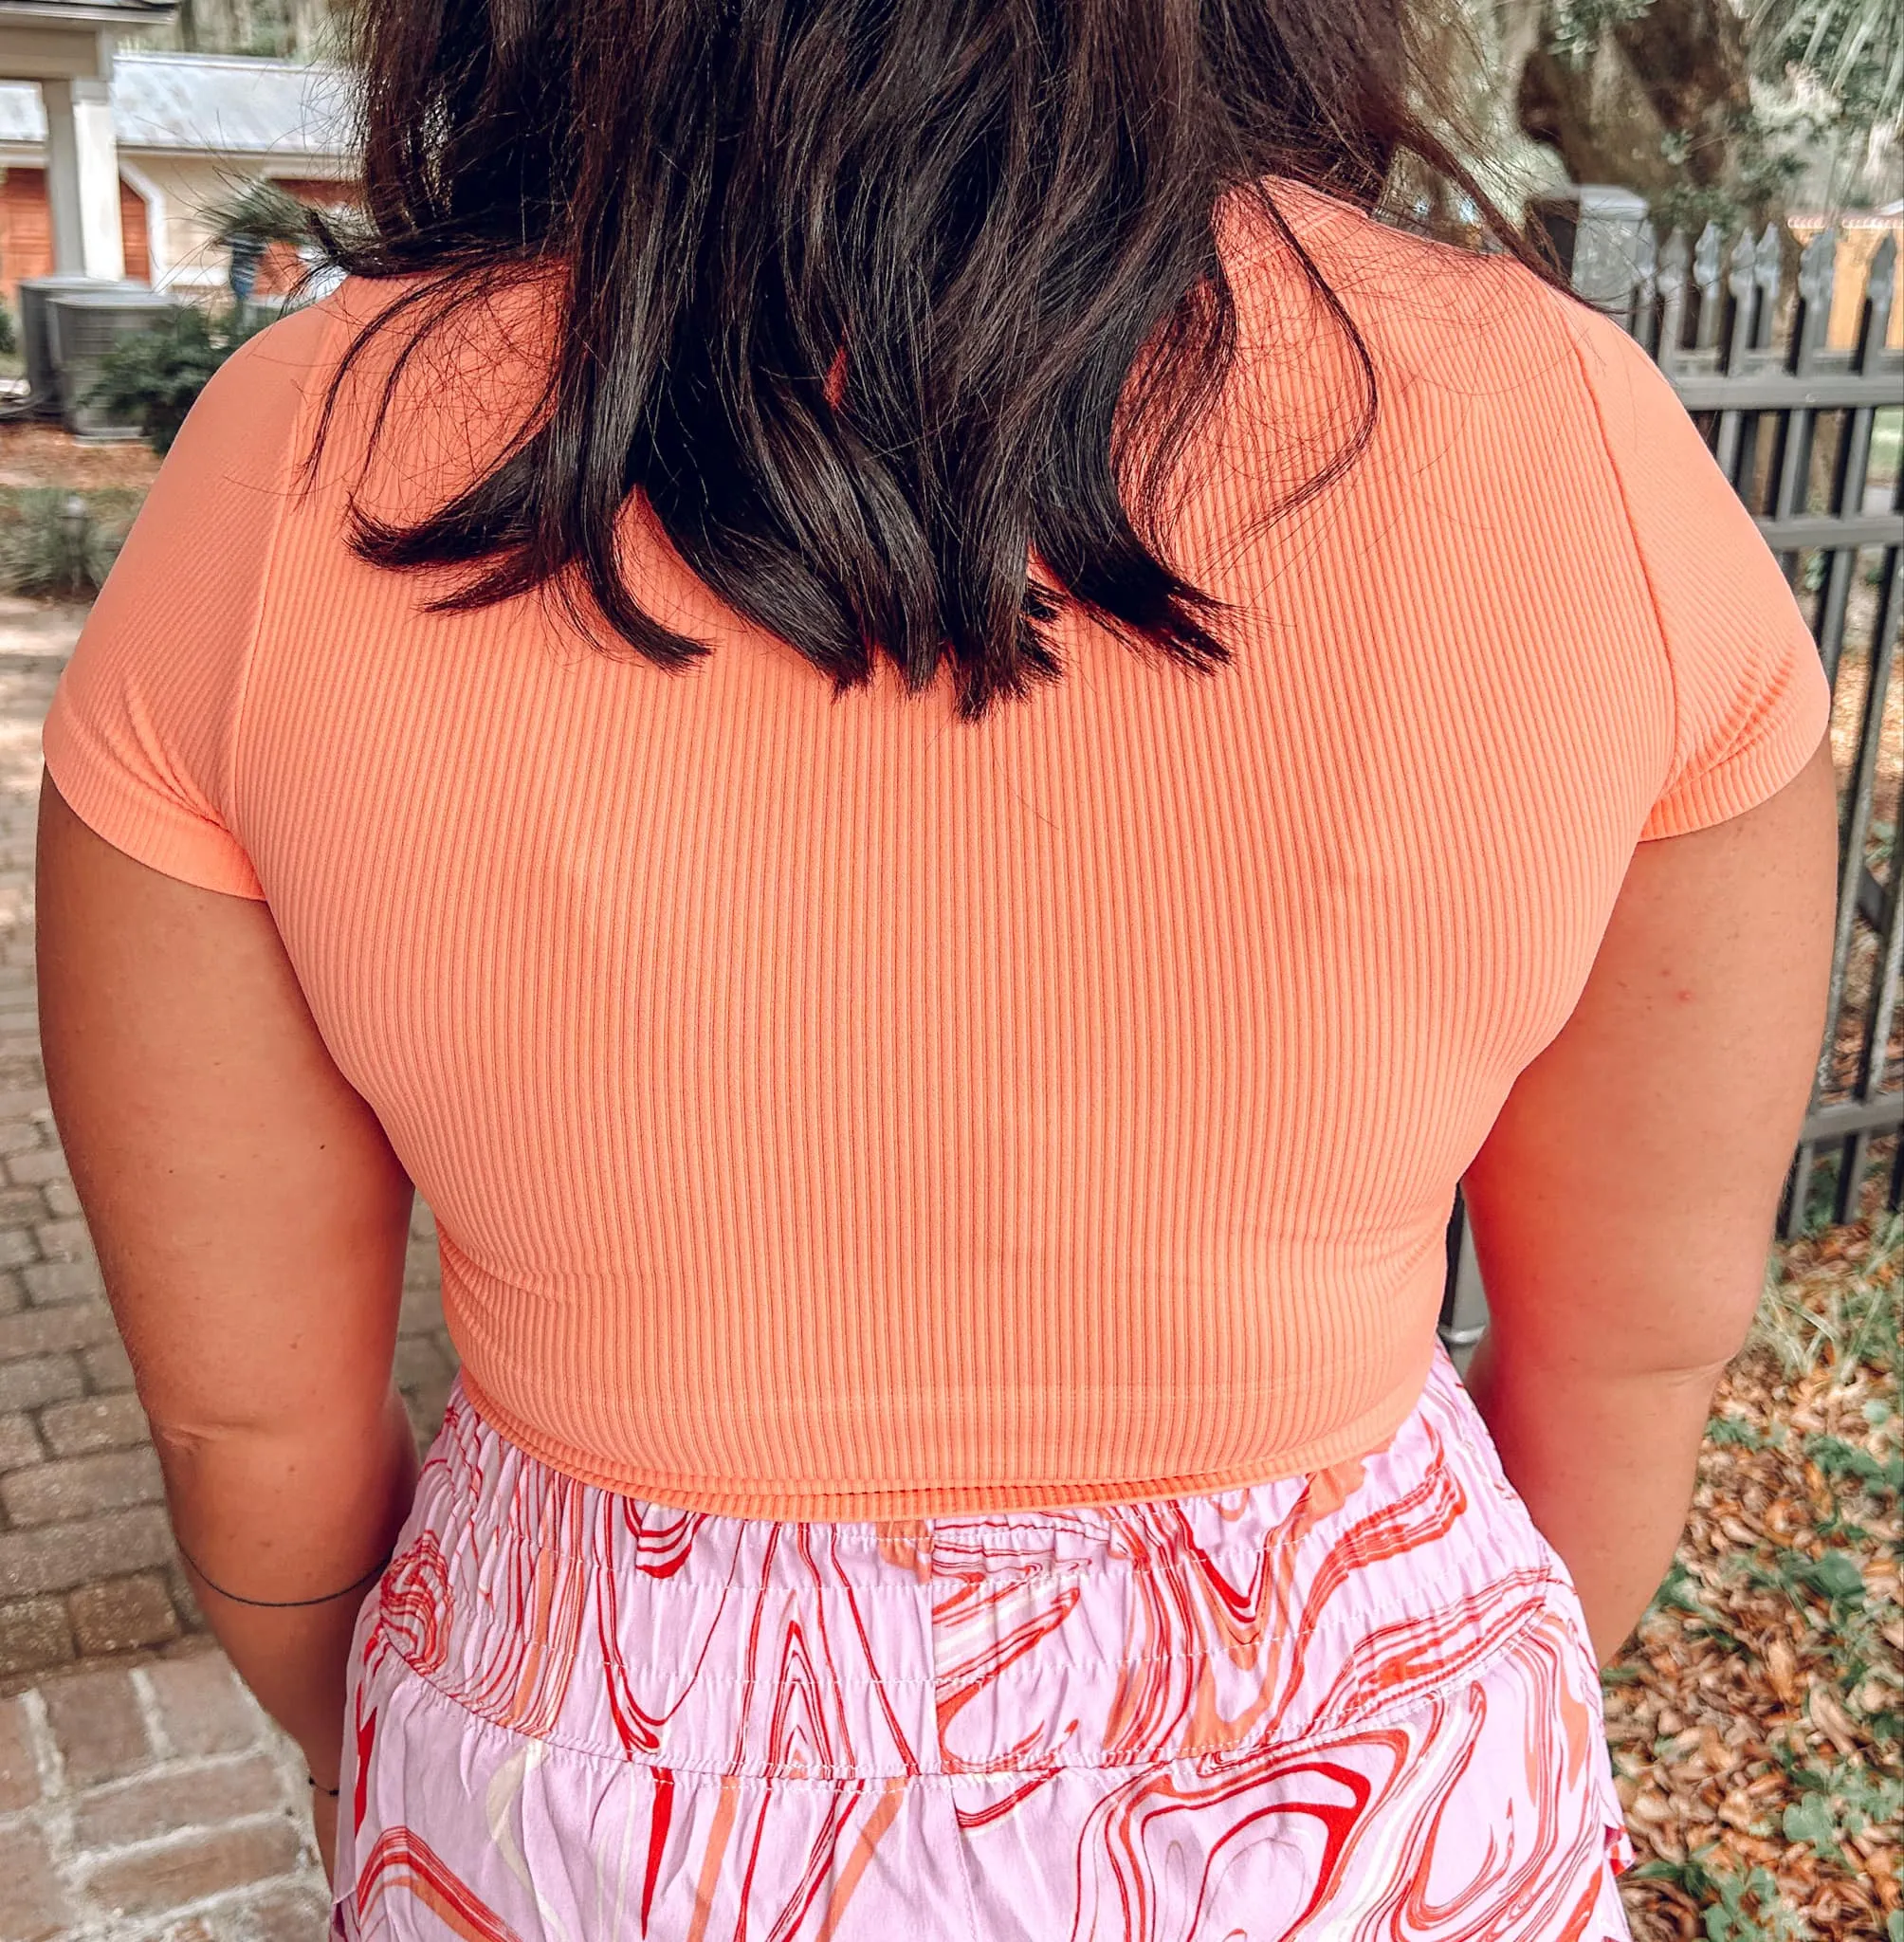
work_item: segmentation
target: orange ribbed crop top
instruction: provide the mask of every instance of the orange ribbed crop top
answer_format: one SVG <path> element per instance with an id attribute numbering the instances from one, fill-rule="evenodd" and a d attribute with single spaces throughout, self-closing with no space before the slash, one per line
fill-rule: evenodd
<path id="1" fill-rule="evenodd" d="M 475 1402 L 507 1437 L 574 1475 L 673 1505 L 777 1517 L 901 1516 L 1212 1490 L 1319 1467 L 1379 1445 L 1414 1403 L 1430 1360 L 1453 1194 L 1519 1072 L 1561 1029 L 1582 990 L 1635 845 L 1738 815 L 1795 776 L 1825 731 L 1829 684 L 1787 582 L 1662 376 L 1632 340 L 1500 257 L 1474 258 L 1376 224 L 1343 202 L 1280 184 L 1282 206 L 1367 339 L 1382 391 L 1373 442 L 1341 480 L 1279 522 L 1261 516 L 1327 458 L 1360 415 L 1348 350 L 1268 229 L 1227 234 L 1243 347 L 1230 391 L 1192 451 L 1176 551 L 1193 579 L 1233 602 L 1234 666 L 1202 679 L 1140 657 L 1073 614 L 1061 623 L 1066 677 L 973 727 L 953 720 L 947 685 L 908 701 L 894 673 L 839 702 L 807 662 L 720 604 L 636 519 L 628 543 L 644 597 L 715 651 L 685 675 L 594 651 L 533 597 L 469 614 L 423 613 L 428 585 L 350 554 L 340 514 L 379 366 L 346 385 L 338 435 L 313 489 L 295 489 L 319 392 L 356 319 L 386 295 L 353 284 L 253 339 L 213 379 L 171 454 L 58 687 L 44 745 L 59 791 L 101 835 L 162 872 L 268 904 L 317 1021 L 438 1218 L 447 1314 Z M 399 394 L 372 503 L 418 505 L 507 418 L 521 338 L 494 315 L 423 357 Z"/>

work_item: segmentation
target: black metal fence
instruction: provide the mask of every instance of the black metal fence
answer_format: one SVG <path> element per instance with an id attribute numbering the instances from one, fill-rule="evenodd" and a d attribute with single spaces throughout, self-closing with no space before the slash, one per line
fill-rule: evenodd
<path id="1" fill-rule="evenodd" d="M 1831 738 L 1839 757 L 1840 887 L 1830 987 L 1831 1022 L 1777 1222 L 1782 1238 L 1819 1221 L 1848 1221 L 1904 1205 L 1904 663 L 1898 655 L 1904 539 L 1904 351 L 1888 345 L 1896 289 L 1897 238 L 1889 232 L 1852 267 L 1862 287 L 1840 290 L 1843 232 L 1824 228 L 1804 246 L 1791 279 L 1780 232 L 1656 236 L 1641 200 L 1621 191 L 1589 188 L 1529 211 L 1577 288 L 1620 320 L 1663 369 L 1780 560 L 1806 610 L 1834 694 Z M 1485 1328 L 1485 1297 L 1459 1199 L 1450 1224 L 1441 1333 L 1452 1349 L 1464 1350 Z"/>

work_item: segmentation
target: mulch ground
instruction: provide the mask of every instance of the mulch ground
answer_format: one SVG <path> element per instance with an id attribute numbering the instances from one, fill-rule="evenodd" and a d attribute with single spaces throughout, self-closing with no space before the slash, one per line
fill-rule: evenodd
<path id="1" fill-rule="evenodd" d="M 0 421 L 0 487 L 57 486 L 83 492 L 105 488 L 146 488 L 156 475 L 159 460 L 143 442 L 89 444 L 79 442 L 55 424 Z"/>
<path id="2" fill-rule="evenodd" d="M 1702 1460 L 1695 1505 L 1673 1572 L 1620 1660 L 1606 1674 L 1606 1709 L 1616 1773 L 1640 1861 L 1621 1884 L 1638 1942 L 1700 1937 L 1702 1942 L 1904 1942 L 1899 1823 L 1904 1814 L 1904 1613 L 1899 1579 L 1900 1420 L 1896 1382 L 1900 1282 L 1904 1284 L 1904 1217 L 1821 1229 L 1785 1247 L 1752 1341 L 1721 1387 Z"/>

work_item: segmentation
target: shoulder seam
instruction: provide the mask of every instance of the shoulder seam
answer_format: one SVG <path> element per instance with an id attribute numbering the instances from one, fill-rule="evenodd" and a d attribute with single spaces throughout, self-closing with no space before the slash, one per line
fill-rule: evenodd
<path id="1" fill-rule="evenodd" d="M 288 481 L 310 424 L 315 381 L 326 368 L 340 318 L 334 307 L 327 312 L 310 369 L 312 387 L 302 390 L 284 451 L 279 455 L 269 535 L 260 565 L 252 613 L 232 697 L 223 785 L 226 801 L 219 806 L 228 829 L 235 830 L 241 749 L 253 672 L 257 661 L 270 591 L 274 583 L 284 518 Z"/>
<path id="2" fill-rule="evenodd" d="M 1639 541 L 1625 481 L 1608 433 L 1601 398 L 1587 371 L 1578 338 L 1562 318 L 1556 321 L 1567 339 L 1568 347 L 1615 489 L 1633 556 L 1647 594 L 1672 703 L 1671 744 L 1673 764 L 1665 785 L 1670 787 L 1682 769 L 1682 707 L 1678 673 L 1655 579 Z M 1552 304 L 1556 300 L 1543 288 L 1544 300 Z M 1612 328 L 1621 327 L 1609 319 Z"/>

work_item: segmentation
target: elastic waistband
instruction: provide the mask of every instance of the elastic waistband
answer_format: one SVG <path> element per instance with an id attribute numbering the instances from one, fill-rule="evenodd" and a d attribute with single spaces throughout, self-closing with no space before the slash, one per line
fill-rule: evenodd
<path id="1" fill-rule="evenodd" d="M 1476 1670 L 1571 1586 L 1504 1475 L 1482 1420 L 1438 1347 L 1421 1398 L 1383 1449 L 1321 1472 L 1217 1493 L 1124 1504 L 881 1521 L 782 1523 L 680 1510 L 615 1494 L 559 1475 L 497 1435 L 458 1388 L 424 1472 L 414 1511 L 381 1586 L 371 1645 L 491 1726 L 610 1760 L 640 1759 L 681 1769 L 815 1778 L 998 1772 L 1229 1756 L 1368 1726 Z"/>

